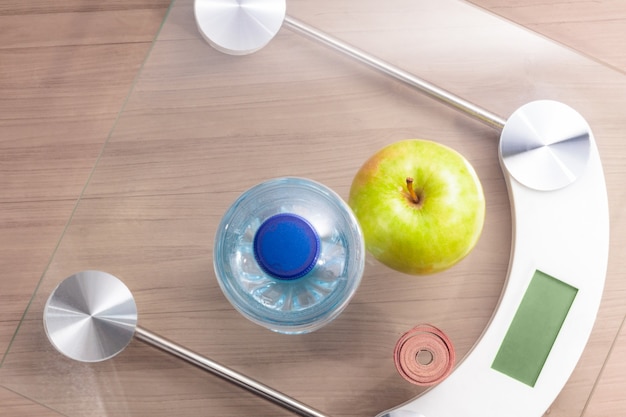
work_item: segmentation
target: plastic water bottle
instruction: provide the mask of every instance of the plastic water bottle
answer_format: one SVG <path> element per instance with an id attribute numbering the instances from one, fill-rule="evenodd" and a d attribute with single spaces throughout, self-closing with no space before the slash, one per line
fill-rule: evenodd
<path id="1" fill-rule="evenodd" d="M 214 266 L 218 282 L 227 299 L 243 316 L 256 323 L 278 332 L 292 334 L 305 333 L 318 329 L 338 316 L 353 296 L 361 280 L 364 268 L 365 252 L 362 233 L 357 221 L 347 204 L 333 191 L 321 184 L 308 179 L 288 177 L 273 179 L 255 186 L 242 194 L 225 213 L 217 231 L 214 249 Z"/>

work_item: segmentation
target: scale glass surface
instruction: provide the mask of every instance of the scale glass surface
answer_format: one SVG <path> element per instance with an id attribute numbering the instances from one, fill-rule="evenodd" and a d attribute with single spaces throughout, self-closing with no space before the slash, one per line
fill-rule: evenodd
<path id="1" fill-rule="evenodd" d="M 47 341 L 41 318 L 48 295 L 61 280 L 79 270 L 101 269 L 120 277 L 135 295 L 141 324 L 176 342 L 242 372 L 332 416 L 377 416 L 419 396 L 417 401 L 390 416 L 487 415 L 488 410 L 537 413 L 530 403 L 505 404 L 506 392 L 541 393 L 541 408 L 559 395 L 551 410 L 553 416 L 580 416 L 624 314 L 602 318 L 601 331 L 592 333 L 588 346 L 569 342 L 588 338 L 602 295 L 609 304 L 618 279 L 609 275 L 604 286 L 608 232 L 602 167 L 595 145 L 602 151 L 603 138 L 602 119 L 617 118 L 626 103 L 625 76 L 459 0 L 418 1 L 392 0 L 384 4 L 374 1 L 288 1 L 287 13 L 506 118 L 528 102 L 550 99 L 566 103 L 584 116 L 594 131 L 588 164 L 574 183 L 556 191 L 536 191 L 522 185 L 500 163 L 499 132 L 283 27 L 266 47 L 250 56 L 228 56 L 211 48 L 196 29 L 192 0 L 175 1 L 136 80 L 87 187 L 0 369 L 1 384 L 66 416 L 180 415 L 273 416 L 291 414 L 220 380 L 136 342 L 112 360 L 96 364 L 77 363 L 60 355 Z M 487 217 L 481 241 L 469 257 L 447 272 L 420 278 L 399 274 L 369 259 L 361 286 L 349 307 L 334 322 L 309 335 L 289 336 L 273 333 L 242 318 L 224 298 L 215 279 L 211 257 L 215 230 L 223 213 L 241 192 L 269 177 L 299 176 L 321 181 L 346 199 L 353 175 L 365 159 L 387 143 L 408 138 L 432 139 L 455 148 L 472 162 L 486 191 Z M 417 324 L 428 322 L 444 330 L 455 345 L 459 363 L 449 378 L 428 392 L 401 379 L 393 365 L 393 348 L 400 335 Z M 553 324 L 533 323 L 527 303 L 540 299 L 547 285 L 562 304 L 544 313 L 555 317 Z M 511 365 L 520 361 L 506 346 L 521 338 L 537 349 L 522 370 Z M 555 360 L 577 367 L 565 387 Z M 548 341 L 522 337 L 535 329 L 549 336 Z M 579 204 L 579 190 L 590 193 L 592 203 Z M 615 113 L 606 113 L 606 102 L 612 102 Z"/>

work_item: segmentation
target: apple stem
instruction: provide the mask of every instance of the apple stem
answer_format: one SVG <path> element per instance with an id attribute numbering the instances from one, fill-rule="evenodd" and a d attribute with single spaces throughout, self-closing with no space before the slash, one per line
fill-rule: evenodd
<path id="1" fill-rule="evenodd" d="M 414 180 L 412 177 L 407 177 L 406 180 L 407 188 L 411 199 L 415 204 L 419 204 L 420 203 L 420 199 L 416 192 L 415 192 L 413 184 Z"/>

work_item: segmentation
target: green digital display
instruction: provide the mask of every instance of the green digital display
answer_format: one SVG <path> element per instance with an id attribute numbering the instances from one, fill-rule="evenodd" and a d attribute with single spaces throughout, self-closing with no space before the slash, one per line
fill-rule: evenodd
<path id="1" fill-rule="evenodd" d="M 534 387 L 578 291 L 578 289 L 540 271 L 535 271 L 533 276 L 495 358 L 492 364 L 492 368 L 525 384 Z"/>

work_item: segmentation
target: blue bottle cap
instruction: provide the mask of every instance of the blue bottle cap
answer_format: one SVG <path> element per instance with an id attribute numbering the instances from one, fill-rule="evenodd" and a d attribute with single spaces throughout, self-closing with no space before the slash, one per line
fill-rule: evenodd
<path id="1" fill-rule="evenodd" d="M 260 267 L 268 274 L 276 278 L 284 280 L 292 280 L 304 276 L 312 270 L 318 258 L 320 242 L 318 235 L 310 223 L 298 215 L 286 213 L 280 213 L 265 220 L 256 232 L 253 245 L 255 258 Z"/>

